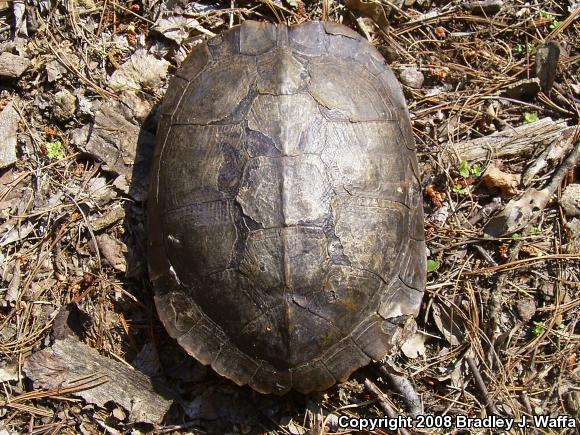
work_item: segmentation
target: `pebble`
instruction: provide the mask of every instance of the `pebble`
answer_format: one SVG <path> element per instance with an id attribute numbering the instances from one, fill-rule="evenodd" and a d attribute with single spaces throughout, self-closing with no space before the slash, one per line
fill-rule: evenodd
<path id="1" fill-rule="evenodd" d="M 63 122 L 69 120 L 74 117 L 77 109 L 77 100 L 75 96 L 69 91 L 65 89 L 60 91 L 55 94 L 54 99 L 54 107 L 53 111 L 54 117 L 58 120 Z"/>
<path id="2" fill-rule="evenodd" d="M 19 78 L 26 70 L 30 66 L 31 62 L 27 59 L 21 56 L 12 54 L 7 52 L 0 53 L 0 77 L 12 79 Z"/>
<path id="3" fill-rule="evenodd" d="M 405 68 L 400 73 L 400 80 L 403 84 L 407 86 L 415 89 L 419 89 L 422 87 L 424 80 L 424 75 L 418 69 L 412 68 Z"/>
<path id="4" fill-rule="evenodd" d="M 560 203 L 567 217 L 580 217 L 580 184 L 575 183 L 568 185 L 561 196 Z"/>

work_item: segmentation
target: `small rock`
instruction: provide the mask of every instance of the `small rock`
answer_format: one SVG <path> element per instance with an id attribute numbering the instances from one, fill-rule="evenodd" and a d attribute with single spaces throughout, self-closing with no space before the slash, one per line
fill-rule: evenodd
<path id="1" fill-rule="evenodd" d="M 524 323 L 528 322 L 534 315 L 536 311 L 536 305 L 534 299 L 530 298 L 526 298 L 517 302 L 516 308 L 519 316 Z"/>
<path id="2" fill-rule="evenodd" d="M 19 78 L 31 64 L 30 60 L 18 55 L 14 55 L 8 52 L 4 52 L 0 54 L 0 78 L 4 77 L 12 79 Z"/>
<path id="3" fill-rule="evenodd" d="M 10 102 L 0 113 L 0 169 L 11 165 L 16 162 L 17 158 L 16 154 L 17 134 L 18 121 L 19 119 L 18 114 L 13 106 L 13 102 Z M 0 69 L 2 64 L 0 60 Z"/>
<path id="4" fill-rule="evenodd" d="M 60 91 L 55 94 L 54 99 L 53 116 L 59 121 L 64 122 L 69 120 L 74 117 L 77 108 L 76 105 L 77 100 L 75 96 L 69 91 L 65 89 Z"/>
<path id="5" fill-rule="evenodd" d="M 540 80 L 537 78 L 533 78 L 531 79 L 527 79 L 521 80 L 508 86 L 505 92 L 508 97 L 516 99 L 521 99 L 528 100 L 533 98 L 539 93 L 541 89 L 540 84 Z"/>
<path id="6" fill-rule="evenodd" d="M 580 217 L 580 184 L 576 184 L 578 183 L 568 185 L 561 196 L 560 203 L 567 217 Z"/>
<path id="7" fill-rule="evenodd" d="M 403 84 L 407 86 L 415 89 L 419 89 L 422 87 L 424 80 L 424 75 L 418 69 L 412 68 L 405 68 L 400 73 L 400 80 Z"/>

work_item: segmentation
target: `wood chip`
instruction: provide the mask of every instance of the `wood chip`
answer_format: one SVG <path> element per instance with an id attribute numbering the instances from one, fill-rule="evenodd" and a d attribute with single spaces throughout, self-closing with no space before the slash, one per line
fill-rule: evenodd
<path id="1" fill-rule="evenodd" d="M 102 356 L 94 349 L 74 338 L 69 337 L 62 340 L 57 340 L 52 347 L 33 354 L 24 364 L 24 371 L 29 378 L 33 380 L 35 388 L 43 388 L 52 390 L 61 388 L 80 387 L 86 383 L 87 388 L 72 392 L 73 395 L 81 397 L 87 402 L 102 407 L 108 402 L 115 402 L 129 412 L 131 421 L 159 424 L 167 412 L 173 401 L 168 398 L 168 394 L 158 390 L 159 384 L 153 385 L 151 379 L 127 365 Z"/>

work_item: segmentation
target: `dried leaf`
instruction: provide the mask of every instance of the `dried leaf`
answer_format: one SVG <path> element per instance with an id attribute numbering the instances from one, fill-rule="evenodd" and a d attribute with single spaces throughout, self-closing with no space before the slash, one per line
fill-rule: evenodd
<path id="1" fill-rule="evenodd" d="M 494 165 L 490 165 L 483 175 L 483 181 L 487 187 L 501 189 L 502 195 L 510 197 L 517 193 L 517 188 L 521 180 L 521 175 L 517 174 L 511 174 L 504 172 L 495 166 Z"/>
<path id="2" fill-rule="evenodd" d="M 119 240 L 105 233 L 100 235 L 96 236 L 98 247 L 101 252 L 109 264 L 119 271 L 123 272 L 127 272 L 127 259 L 126 261 L 127 246 Z"/>
<path id="3" fill-rule="evenodd" d="M 114 91 L 128 90 L 139 91 L 143 89 L 156 89 L 160 88 L 167 73 L 169 62 L 159 59 L 154 56 L 149 54 L 143 49 L 139 49 L 110 76 L 109 85 Z"/>
<path id="4" fill-rule="evenodd" d="M 385 11 L 380 3 L 372 1 L 354 0 L 347 0 L 345 4 L 346 8 L 372 19 L 378 26 L 382 30 L 385 32 L 388 30 L 389 23 L 386 17 Z"/>
<path id="5" fill-rule="evenodd" d="M 401 345 L 401 350 L 409 359 L 414 359 L 425 354 L 426 349 L 425 348 L 425 335 L 417 332 L 410 338 Z"/>
<path id="6" fill-rule="evenodd" d="M 435 302 L 432 307 L 432 312 L 433 318 L 438 329 L 443 335 L 446 340 L 453 346 L 457 346 L 464 342 L 465 337 L 464 332 L 466 328 L 460 316 L 453 307 L 450 307 L 444 304 Z"/>

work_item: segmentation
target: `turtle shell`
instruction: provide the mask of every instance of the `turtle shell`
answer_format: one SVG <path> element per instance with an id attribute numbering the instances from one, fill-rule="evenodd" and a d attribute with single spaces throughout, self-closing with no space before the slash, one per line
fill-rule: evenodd
<path id="1" fill-rule="evenodd" d="M 381 55 L 365 40 L 345 26 L 328 22 L 308 22 L 293 27 L 247 21 L 195 47 L 171 81 L 162 105 L 149 199 L 149 265 L 159 316 L 169 333 L 191 355 L 239 385 L 248 384 L 258 392 L 284 394 L 293 388 L 303 393 L 325 389 L 346 378 L 357 368 L 384 357 L 396 342 L 405 319 L 417 315 L 425 287 L 426 263 L 421 192 L 411 124 L 400 86 Z"/>

